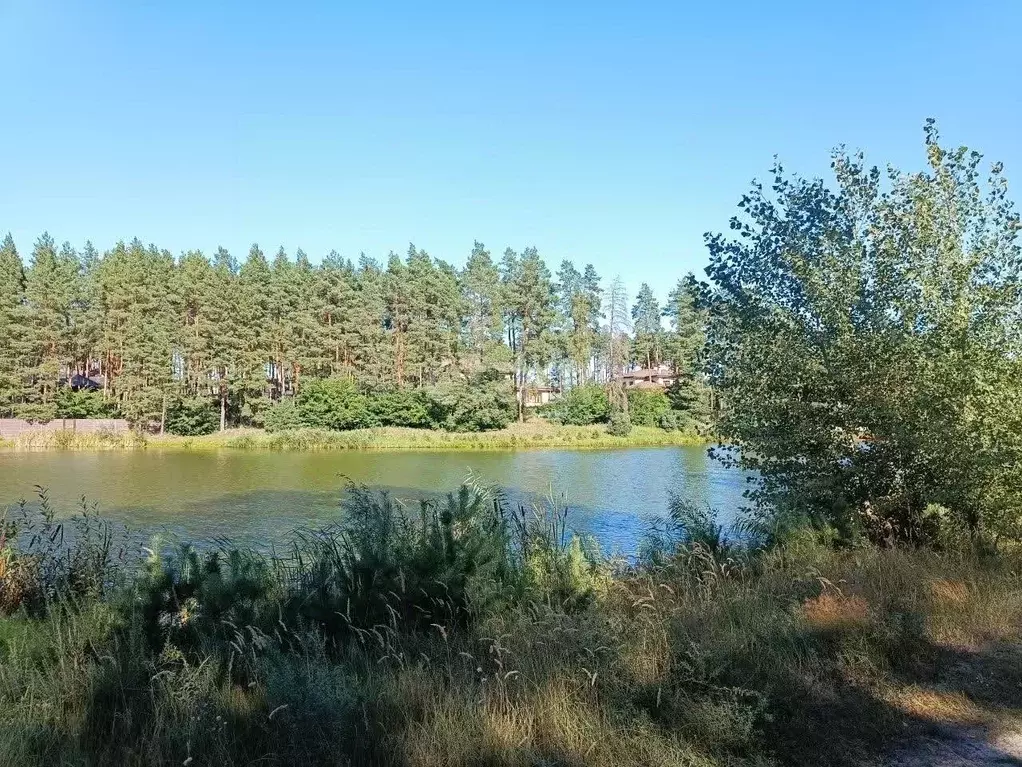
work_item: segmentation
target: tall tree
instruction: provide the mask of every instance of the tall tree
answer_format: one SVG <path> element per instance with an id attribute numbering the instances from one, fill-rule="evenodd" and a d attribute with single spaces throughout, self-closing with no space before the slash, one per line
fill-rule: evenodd
<path id="1" fill-rule="evenodd" d="M 245 328 L 243 356 L 244 380 L 243 386 L 249 402 L 250 418 L 266 407 L 273 393 L 268 386 L 273 357 L 272 348 L 271 315 L 272 294 L 271 285 L 271 270 L 264 254 L 257 244 L 253 244 L 245 261 L 240 268 L 238 281 L 239 315 Z"/>
<path id="2" fill-rule="evenodd" d="M 482 243 L 476 241 L 461 276 L 466 311 L 465 326 L 465 367 L 470 373 L 485 370 L 510 371 L 510 359 L 503 341 L 503 303 L 499 269 Z"/>
<path id="3" fill-rule="evenodd" d="M 642 283 L 631 310 L 634 335 L 632 355 L 635 361 L 649 369 L 659 365 L 662 361 L 663 331 L 661 323 L 661 308 L 648 283 Z"/>
<path id="4" fill-rule="evenodd" d="M 608 349 L 606 364 L 608 381 L 612 383 L 619 380 L 628 361 L 630 341 L 629 336 L 630 325 L 629 318 L 628 297 L 622 278 L 618 275 L 613 280 L 607 295 L 606 317 L 607 321 L 606 331 Z"/>
<path id="5" fill-rule="evenodd" d="M 524 420 L 524 390 L 528 382 L 529 370 L 541 367 L 549 361 L 551 351 L 549 333 L 555 314 L 555 293 L 549 269 L 533 246 L 524 250 L 520 256 L 510 248 L 506 250 L 502 264 L 502 278 L 504 289 L 504 302 L 509 345 L 514 356 L 513 384 L 518 403 L 519 421 Z"/>
<path id="6" fill-rule="evenodd" d="M 69 371 L 72 345 L 72 309 L 74 304 L 78 269 L 77 255 L 68 244 L 58 254 L 52 237 L 45 233 L 37 241 L 33 250 L 30 267 L 26 273 L 25 292 L 30 318 L 30 340 L 34 365 L 32 376 L 35 384 L 34 396 L 44 403 L 51 402 L 55 393 L 58 379 Z"/>
<path id="7" fill-rule="evenodd" d="M 17 406 L 25 401 L 26 387 L 30 372 L 26 358 L 30 332 L 25 295 L 25 278 L 23 264 L 12 236 L 8 233 L 0 245 L 0 341 L 0 415 L 14 416 Z"/>
<path id="8" fill-rule="evenodd" d="M 690 272 L 681 279 L 670 293 L 663 311 L 664 317 L 668 318 L 671 329 L 665 344 L 667 357 L 674 372 L 701 370 L 703 365 L 703 349 L 706 341 L 707 305 L 706 287 Z"/>
<path id="9" fill-rule="evenodd" d="M 756 471 L 760 481 L 754 498 L 766 509 L 824 520 L 848 533 L 858 524 L 879 537 L 923 538 L 944 520 L 995 533 L 1018 529 L 1022 504 L 1022 354 L 1018 322 L 1022 312 L 1022 226 L 1010 200 L 1000 164 L 993 165 L 987 182 L 982 184 L 979 153 L 942 147 L 932 122 L 926 126 L 927 170 L 909 175 L 890 170 L 886 181 L 859 156 L 838 151 L 833 158 L 834 184 L 791 176 L 775 166 L 771 186 L 753 185 L 731 226 L 736 236 L 708 235 L 711 262 L 708 272 L 716 286 L 708 339 L 708 368 L 724 402 L 718 428 L 742 465 Z"/>

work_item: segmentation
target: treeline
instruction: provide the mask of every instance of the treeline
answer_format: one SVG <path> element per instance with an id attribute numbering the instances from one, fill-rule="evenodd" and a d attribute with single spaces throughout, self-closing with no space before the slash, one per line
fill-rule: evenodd
<path id="1" fill-rule="evenodd" d="M 196 250 L 178 256 L 135 239 L 101 254 L 88 242 L 80 251 L 45 234 L 35 242 L 26 265 L 9 234 L 0 246 L 0 415 L 40 420 L 60 416 L 122 415 L 139 426 L 164 428 L 169 417 L 218 418 L 220 426 L 262 424 L 271 405 L 298 395 L 311 380 L 348 380 L 361 392 L 376 394 L 454 385 L 507 393 L 522 418 L 523 390 L 540 384 L 566 388 L 615 381 L 627 367 L 667 365 L 694 378 L 704 337 L 698 283 L 691 275 L 680 281 L 662 306 L 645 283 L 631 306 L 619 278 L 605 290 L 592 264 L 580 270 L 568 260 L 553 275 L 535 248 L 507 249 L 498 261 L 478 241 L 461 270 L 410 244 L 406 257 L 391 253 L 385 265 L 363 255 L 355 263 L 332 252 L 316 265 L 299 249 L 292 260 L 282 247 L 270 261 L 256 244 L 241 263 L 222 247 L 210 257 Z M 91 394 L 71 391 L 76 382 L 101 389 Z"/>

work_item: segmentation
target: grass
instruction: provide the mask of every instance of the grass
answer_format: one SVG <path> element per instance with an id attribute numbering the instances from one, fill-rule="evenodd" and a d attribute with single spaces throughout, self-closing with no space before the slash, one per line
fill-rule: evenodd
<path id="1" fill-rule="evenodd" d="M 393 427 L 355 430 L 342 432 L 308 429 L 271 433 L 256 429 L 236 429 L 205 436 L 191 437 L 127 434 L 79 434 L 71 432 L 29 432 L 11 440 L 0 440 L 0 449 L 11 451 L 56 450 L 119 450 L 123 449 L 214 450 L 254 449 L 273 450 L 448 450 L 454 451 L 547 448 L 600 448 L 704 444 L 706 439 L 692 432 L 670 431 L 648 427 L 633 427 L 629 435 L 622 437 L 610 435 L 604 426 L 563 426 L 536 419 L 500 430 L 485 432 L 463 433 Z"/>
<path id="2" fill-rule="evenodd" d="M 52 603 L 45 611 L 17 611 L 0 623 L 0 764 L 69 764 L 598 765 L 698 765 L 708 767 L 878 764 L 905 739 L 950 724 L 1018 728 L 1022 711 L 1022 577 L 1016 552 L 995 556 L 911 549 L 834 551 L 803 535 L 769 551 L 714 553 L 699 542 L 688 542 L 649 564 L 626 567 L 583 554 L 549 513 L 489 506 L 467 491 L 404 517 L 385 498 L 363 494 L 349 513 L 356 526 L 297 540 L 290 556 L 273 562 L 239 552 L 153 560 L 124 587 Z"/>

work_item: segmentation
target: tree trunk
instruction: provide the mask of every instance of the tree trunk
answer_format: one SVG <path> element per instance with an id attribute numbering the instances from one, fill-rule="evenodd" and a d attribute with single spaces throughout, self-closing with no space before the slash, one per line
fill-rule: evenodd
<path id="1" fill-rule="evenodd" d="M 221 383 L 220 390 L 220 431 L 223 432 L 226 428 L 226 412 L 227 396 L 226 387 Z"/>

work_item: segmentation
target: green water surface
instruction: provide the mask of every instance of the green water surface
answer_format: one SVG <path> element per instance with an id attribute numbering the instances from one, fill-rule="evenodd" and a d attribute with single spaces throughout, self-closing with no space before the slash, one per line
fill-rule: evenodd
<path id="1" fill-rule="evenodd" d="M 391 491 L 396 497 L 408 500 L 456 488 L 471 473 L 484 482 L 501 484 L 517 499 L 530 501 L 555 493 L 570 509 L 569 524 L 578 531 L 594 534 L 606 548 L 633 552 L 651 518 L 664 514 L 670 492 L 719 509 L 725 516 L 734 514 L 746 485 L 743 475 L 711 460 L 702 446 L 600 450 L 547 450 L 472 452 L 280 452 L 246 451 L 200 452 L 165 451 L 0 453 L 0 508 L 35 497 L 37 485 L 47 488 L 53 505 L 62 515 L 78 509 L 82 495 L 97 505 L 101 514 L 136 531 L 193 539 L 229 538 L 239 543 L 264 548 L 285 539 L 292 529 L 320 527 L 340 519 L 339 503 L 347 480 Z"/>

